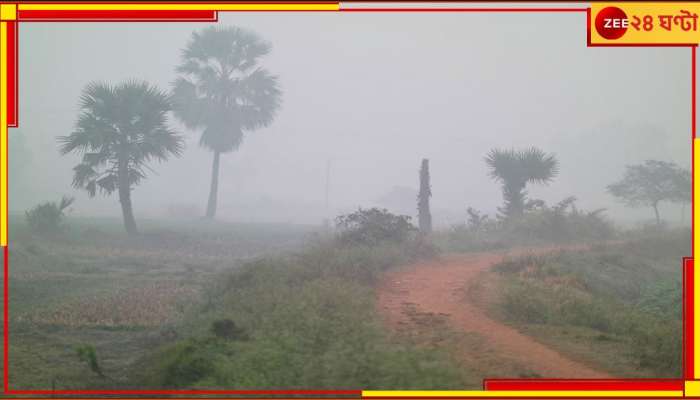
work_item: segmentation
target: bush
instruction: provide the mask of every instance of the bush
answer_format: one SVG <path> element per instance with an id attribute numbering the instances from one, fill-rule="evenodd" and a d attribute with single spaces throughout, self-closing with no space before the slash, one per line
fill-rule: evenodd
<path id="1" fill-rule="evenodd" d="M 25 217 L 30 230 L 36 233 L 46 233 L 50 234 L 60 232 L 64 227 L 63 222 L 65 215 L 65 210 L 74 202 L 74 198 L 64 196 L 60 202 L 47 202 L 40 204 L 25 212 Z"/>
<path id="2" fill-rule="evenodd" d="M 247 340 L 248 337 L 244 330 L 236 325 L 235 322 L 230 319 L 224 318 L 225 319 L 216 320 L 212 322 L 211 331 L 216 337 L 224 339 L 233 340 Z"/>
<path id="3" fill-rule="evenodd" d="M 91 371 L 101 377 L 105 377 L 105 376 L 98 361 L 95 348 L 91 345 L 83 345 L 76 348 L 76 353 L 79 359 L 87 364 Z"/>
<path id="4" fill-rule="evenodd" d="M 400 243 L 410 237 L 411 233 L 415 232 L 416 228 L 410 223 L 411 217 L 409 216 L 392 214 L 385 209 L 380 209 L 376 208 L 366 209 L 359 208 L 356 212 L 340 216 L 336 218 L 336 226 L 339 231 L 339 240 L 344 243 L 374 246 L 378 245 L 384 242 Z"/>
<path id="5" fill-rule="evenodd" d="M 521 245 L 534 245 L 588 241 L 602 241 L 615 238 L 616 232 L 612 224 L 603 214 L 604 210 L 582 211 L 575 206 L 575 197 L 569 197 L 550 207 L 543 200 L 532 200 L 528 202 L 525 212 L 522 216 L 492 218 L 470 207 L 467 210 L 467 219 L 465 223 L 453 226 L 447 234 L 437 234 L 436 239 L 445 248 L 451 251 L 473 251 L 490 250 Z"/>
<path id="6" fill-rule="evenodd" d="M 201 348 L 200 343 L 190 342 L 179 343 L 168 349 L 169 356 L 163 367 L 164 375 L 161 382 L 168 387 L 185 387 L 193 385 L 210 374 L 214 373 L 215 369 L 213 360 L 205 354 L 201 354 Z"/>
<path id="7" fill-rule="evenodd" d="M 543 201 L 536 201 L 522 217 L 503 220 L 503 235 L 510 241 L 517 241 L 521 237 L 533 238 L 540 241 L 562 243 L 567 242 L 587 240 L 601 241 L 611 239 L 615 233 L 613 226 L 604 216 L 604 209 L 599 209 L 592 211 L 582 211 L 575 206 L 576 198 L 571 196 L 550 207 Z"/>

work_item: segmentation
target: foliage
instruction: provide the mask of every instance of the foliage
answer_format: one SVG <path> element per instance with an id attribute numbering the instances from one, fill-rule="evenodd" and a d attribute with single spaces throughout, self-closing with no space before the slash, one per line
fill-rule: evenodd
<path id="1" fill-rule="evenodd" d="M 272 121 L 281 103 L 281 92 L 277 78 L 260 65 L 261 58 L 269 54 L 272 46 L 253 32 L 235 27 L 210 27 L 193 33 L 182 53 L 181 64 L 175 69 L 180 75 L 174 83 L 172 97 L 175 114 L 190 130 L 201 130 L 200 145 L 214 152 L 211 190 L 206 217 L 214 217 L 218 184 L 219 154 L 234 151 L 242 144 L 244 133 L 268 126 Z"/>
<path id="2" fill-rule="evenodd" d="M 403 215 L 394 215 L 387 210 L 377 208 L 365 209 L 360 208 L 355 212 L 336 217 L 336 226 L 339 231 L 339 240 L 345 243 L 375 246 L 383 242 L 388 242 L 399 243 L 409 238 L 410 234 L 417 229 L 410 223 L 411 217 Z"/>
<path id="3" fill-rule="evenodd" d="M 523 215 L 517 218 L 495 219 L 471 207 L 467 209 L 467 220 L 465 224 L 455 225 L 447 232 L 434 235 L 435 240 L 444 248 L 453 251 L 469 251 L 493 249 L 523 245 L 536 245 L 552 243 L 565 243 L 583 241 L 599 241 L 614 238 L 617 233 L 612 224 L 604 214 L 604 209 L 588 211 L 578 209 L 575 205 L 576 197 L 569 197 L 550 207 L 543 200 L 529 200 Z"/>
<path id="4" fill-rule="evenodd" d="M 76 353 L 79 359 L 87 364 L 91 371 L 101 377 L 105 377 L 101 367 L 98 361 L 95 348 L 91 345 L 83 345 L 76 348 Z"/>
<path id="5" fill-rule="evenodd" d="M 545 242 L 558 242 L 556 243 L 591 240 L 599 241 L 611 239 L 615 233 L 612 224 L 604 215 L 604 209 L 598 209 L 591 211 L 579 210 L 575 205 L 576 198 L 571 196 L 552 206 L 548 206 L 545 202 L 540 200 L 534 208 L 527 212 L 520 218 L 504 222 L 505 236 L 513 239 L 522 236 L 536 239 Z"/>
<path id="6" fill-rule="evenodd" d="M 164 362 L 162 367 L 164 371 L 163 384 L 168 387 L 186 387 L 191 385 L 214 372 L 214 364 L 211 354 L 204 355 L 199 352 L 198 342 L 193 341 L 187 341 L 176 345 L 169 348 L 167 358 Z"/>
<path id="7" fill-rule="evenodd" d="M 663 201 L 681 203 L 689 203 L 691 198 L 691 178 L 690 171 L 679 167 L 675 163 L 655 160 L 646 160 L 643 164 L 633 165 L 627 165 L 623 179 L 607 186 L 608 192 L 630 206 L 651 206 L 654 210 L 657 224 L 661 225 L 661 221 L 658 209 L 658 204 Z"/>
<path id="8" fill-rule="evenodd" d="M 504 201 L 503 207 L 499 209 L 503 216 L 507 218 L 521 216 L 525 210 L 527 195 L 525 188 L 528 183 L 547 184 L 558 175 L 559 163 L 553 154 L 547 154 L 539 148 L 532 147 L 524 150 L 508 149 L 510 150 L 492 149 L 485 158 L 486 163 L 489 168 L 489 175 L 495 180 L 501 183 Z"/>
<path id="9" fill-rule="evenodd" d="M 478 232 L 489 222 L 489 218 L 488 214 L 483 214 L 478 210 L 468 206 L 467 211 L 468 216 L 467 223 L 467 228 L 472 231 Z"/>
<path id="10" fill-rule="evenodd" d="M 645 289 L 641 295 L 638 303 L 638 307 L 646 312 L 666 317 L 671 316 L 678 317 L 682 315 L 682 301 L 683 297 L 682 288 L 682 284 L 680 281 L 664 280 L 656 283 Z"/>
<path id="11" fill-rule="evenodd" d="M 128 81 L 117 85 L 99 82 L 92 82 L 83 90 L 80 100 L 81 111 L 76 124 L 76 130 L 69 135 L 58 137 L 61 154 L 76 153 L 82 156 L 82 160 L 74 169 L 73 187 L 85 189 L 91 198 L 98 192 L 108 195 L 118 190 L 127 233 L 137 233 L 131 206 L 130 191 L 146 177 L 146 170 L 151 161 L 166 161 L 171 155 L 178 156 L 182 154 L 184 143 L 182 137 L 167 126 L 167 115 L 171 107 L 167 94 L 146 82 Z"/>
<path id="12" fill-rule="evenodd" d="M 43 233 L 50 234 L 60 232 L 64 226 L 63 222 L 65 215 L 65 210 L 73 204 L 75 198 L 63 196 L 60 202 L 45 202 L 34 207 L 29 210 L 25 211 L 25 217 L 30 230 L 36 233 Z"/>

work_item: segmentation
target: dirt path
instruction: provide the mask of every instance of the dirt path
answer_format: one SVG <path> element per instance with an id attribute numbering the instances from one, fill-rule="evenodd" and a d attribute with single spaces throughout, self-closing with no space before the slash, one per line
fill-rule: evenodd
<path id="1" fill-rule="evenodd" d="M 499 252 L 448 256 L 438 260 L 423 262 L 401 268 L 387 273 L 381 283 L 378 292 L 378 306 L 389 324 L 396 330 L 407 329 L 411 323 L 411 315 L 417 312 L 445 318 L 450 327 L 462 332 L 479 334 L 484 338 L 490 351 L 495 351 L 505 360 L 524 366 L 541 377 L 558 378 L 611 378 L 607 374 L 597 371 L 565 357 L 556 351 L 537 342 L 514 329 L 490 318 L 478 307 L 465 299 L 465 289 L 476 279 L 478 275 L 500 261 L 507 255 L 512 256 L 526 252 L 544 253 L 554 250 L 550 248 L 540 248 L 535 251 L 519 249 Z M 472 349 L 461 351 L 460 357 L 467 363 L 479 363 L 480 356 Z"/>

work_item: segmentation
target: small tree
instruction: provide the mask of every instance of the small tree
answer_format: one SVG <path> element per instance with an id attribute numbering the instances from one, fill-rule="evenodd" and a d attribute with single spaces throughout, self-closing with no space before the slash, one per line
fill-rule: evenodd
<path id="1" fill-rule="evenodd" d="M 475 232 L 481 230 L 484 225 L 489 221 L 489 217 L 487 214 L 483 214 L 478 210 L 472 207 L 468 207 L 467 210 L 468 219 L 467 220 L 467 226 L 470 230 Z"/>
<path id="2" fill-rule="evenodd" d="M 528 149 L 517 151 L 512 149 L 508 150 L 492 149 L 485 158 L 486 163 L 489 168 L 489 175 L 495 180 L 501 183 L 504 201 L 504 206 L 498 210 L 506 217 L 520 217 L 526 209 L 526 185 L 530 183 L 547 184 L 558 174 L 558 162 L 553 154 L 547 154 L 538 148 L 532 147 Z"/>
<path id="3" fill-rule="evenodd" d="M 658 207 L 662 201 L 677 203 L 689 203 L 691 198 L 691 175 L 689 170 L 678 167 L 675 163 L 655 160 L 646 160 L 643 164 L 631 165 L 626 166 L 625 174 L 621 180 L 607 186 L 608 192 L 618 198 L 630 207 L 649 206 L 653 209 L 657 225 L 661 225 L 661 219 Z"/>
<path id="4" fill-rule="evenodd" d="M 33 232 L 49 234 L 57 233 L 63 229 L 63 222 L 65 215 L 65 210 L 73 204 L 75 198 L 64 196 L 60 202 L 45 202 L 34 207 L 29 210 L 25 211 L 25 215 L 28 226 Z"/>
<path id="5" fill-rule="evenodd" d="M 432 219 L 430 211 L 430 198 L 432 195 L 431 191 L 429 167 L 429 159 L 423 159 L 419 173 L 420 188 L 417 199 L 418 203 L 419 229 L 422 234 L 429 234 L 432 230 Z"/>
<path id="6" fill-rule="evenodd" d="M 168 127 L 167 114 L 171 108 L 168 94 L 146 82 L 128 81 L 115 86 L 105 83 L 95 82 L 88 84 L 82 93 L 80 100 L 81 111 L 77 121 L 75 131 L 69 135 L 58 137 L 61 154 L 76 153 L 82 155 L 82 160 L 74 169 L 73 187 L 85 189 L 90 197 L 94 197 L 98 191 L 107 195 L 117 191 L 119 196 L 125 228 L 128 234 L 137 234 L 131 198 L 131 189 L 146 177 L 147 164 L 152 161 L 166 161 L 171 155 L 180 156 L 183 150 L 184 144 L 182 137 Z"/>

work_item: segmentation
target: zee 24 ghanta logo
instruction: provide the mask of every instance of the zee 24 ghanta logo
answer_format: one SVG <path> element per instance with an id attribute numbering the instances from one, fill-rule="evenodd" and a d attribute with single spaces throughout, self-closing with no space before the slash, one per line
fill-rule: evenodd
<path id="1" fill-rule="evenodd" d="M 698 15 L 687 10 L 680 10 L 676 13 L 659 15 L 641 15 L 643 16 L 632 15 L 630 19 L 623 10 L 617 7 L 604 7 L 597 15 L 595 21 L 595 26 L 596 30 L 601 37 L 610 40 L 618 39 L 624 35 L 629 28 L 639 31 L 652 31 L 656 28 L 668 31 L 678 30 L 687 31 L 697 31 L 697 23 Z"/>

